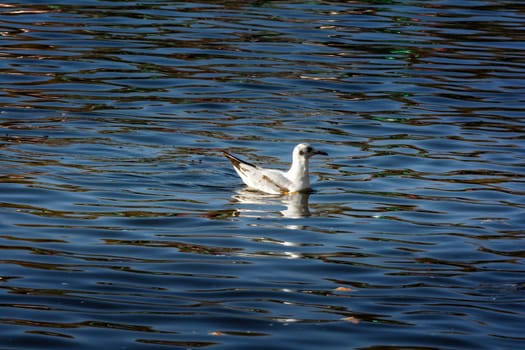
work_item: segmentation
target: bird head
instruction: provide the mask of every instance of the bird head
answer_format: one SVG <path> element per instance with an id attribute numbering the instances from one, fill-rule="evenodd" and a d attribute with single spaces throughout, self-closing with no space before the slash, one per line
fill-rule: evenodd
<path id="1" fill-rule="evenodd" d="M 293 152 L 294 156 L 301 157 L 308 159 L 313 156 L 316 155 L 328 155 L 326 152 L 318 150 L 313 147 L 310 144 L 304 143 L 303 143 L 296 145 Z"/>

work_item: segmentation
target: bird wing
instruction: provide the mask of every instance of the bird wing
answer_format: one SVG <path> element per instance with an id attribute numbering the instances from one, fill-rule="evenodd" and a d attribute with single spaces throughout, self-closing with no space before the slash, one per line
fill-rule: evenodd
<path id="1" fill-rule="evenodd" d="M 289 192 L 290 185 L 290 181 L 285 177 L 284 173 L 278 170 L 268 169 L 259 169 L 258 173 L 254 175 L 255 186 L 251 186 L 257 189 L 267 193 L 272 193 L 276 194 Z"/>
<path id="2" fill-rule="evenodd" d="M 276 170 L 268 169 L 264 169 L 240 159 L 223 150 L 223 154 L 229 159 L 238 175 L 240 176 L 244 183 L 250 187 L 267 193 L 278 194 L 288 192 L 290 182 L 286 177 L 283 172 Z"/>

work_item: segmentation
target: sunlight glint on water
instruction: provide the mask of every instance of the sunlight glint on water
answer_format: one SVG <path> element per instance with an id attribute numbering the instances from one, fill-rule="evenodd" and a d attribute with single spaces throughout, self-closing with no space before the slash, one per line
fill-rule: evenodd
<path id="1" fill-rule="evenodd" d="M 403 1 L 330 3 L 326 2 L 184 3 L 83 1 L 75 4 L 45 3 L 22 5 L 8 1 L 0 6 L 0 205 L 0 340 L 5 349 L 92 349 L 94 344 L 113 349 L 207 348 L 212 349 L 368 349 L 385 348 L 450 349 L 517 349 L 524 341 L 521 326 L 524 312 L 523 243 L 524 177 L 523 116 L 524 90 L 524 6 L 508 1 L 416 3 Z M 330 153 L 329 158 L 311 160 L 313 192 L 291 196 L 264 195 L 246 189 L 220 151 L 225 148 L 256 164 L 287 169 L 294 144 L 307 141 Z"/>

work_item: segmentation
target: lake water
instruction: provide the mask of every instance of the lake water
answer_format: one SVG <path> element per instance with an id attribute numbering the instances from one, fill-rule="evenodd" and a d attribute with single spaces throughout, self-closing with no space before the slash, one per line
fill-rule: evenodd
<path id="1" fill-rule="evenodd" d="M 525 293 L 525 4 L 513 1 L 205 1 L 201 2 L 119 1 L 34 2 L 32 6 L 8 0 L 0 5 L 0 349 L 8 349 L 350 349 L 518 349 L 524 347 Z M 225 148 L 249 161 L 286 170 L 294 144 L 307 141 L 330 154 L 311 160 L 313 193 L 274 197 L 247 190 L 220 151 Z"/>

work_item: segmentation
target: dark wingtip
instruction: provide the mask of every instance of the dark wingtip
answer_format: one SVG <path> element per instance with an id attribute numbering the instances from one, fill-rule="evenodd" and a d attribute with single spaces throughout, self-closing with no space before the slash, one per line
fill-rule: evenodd
<path id="1" fill-rule="evenodd" d="M 238 169 L 241 163 L 255 168 L 256 166 L 241 159 L 234 156 L 225 150 L 222 150 L 223 155 L 230 160 L 230 161 L 234 167 Z"/>

